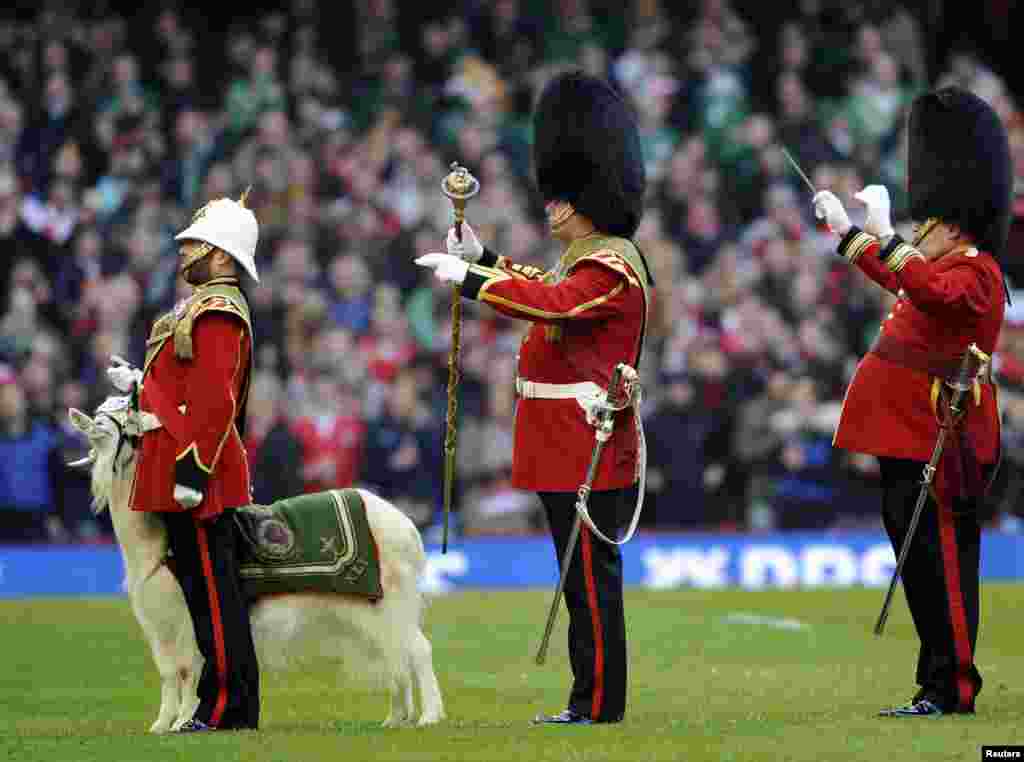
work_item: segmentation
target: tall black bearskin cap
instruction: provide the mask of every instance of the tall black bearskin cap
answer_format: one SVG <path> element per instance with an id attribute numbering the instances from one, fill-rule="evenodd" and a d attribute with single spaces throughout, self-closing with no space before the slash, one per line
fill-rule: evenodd
<path id="1" fill-rule="evenodd" d="M 978 247 L 998 258 L 1003 254 L 1010 225 L 1013 176 L 1007 133 L 998 115 L 983 99 L 959 87 L 946 87 L 917 97 L 912 104 L 909 118 L 908 173 L 908 190 L 912 218 L 921 221 L 933 217 L 957 226 L 970 235 Z"/>
<path id="2" fill-rule="evenodd" d="M 575 71 L 557 76 L 546 85 L 535 107 L 533 160 L 538 188 L 545 202 L 558 200 L 570 202 L 578 212 L 588 217 L 601 232 L 627 238 L 634 234 L 642 217 L 646 180 L 638 129 L 634 112 L 620 95 L 605 81 Z"/>

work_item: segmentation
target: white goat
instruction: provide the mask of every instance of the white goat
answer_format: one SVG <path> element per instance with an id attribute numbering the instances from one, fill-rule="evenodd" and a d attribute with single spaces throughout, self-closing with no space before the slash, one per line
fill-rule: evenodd
<path id="1" fill-rule="evenodd" d="M 346 666 L 348 675 L 387 681 L 391 696 L 386 726 L 435 724 L 444 718 L 443 700 L 433 668 L 431 645 L 421 629 L 423 599 L 418 584 L 425 566 L 425 555 L 419 531 L 401 511 L 377 495 L 361 490 L 370 529 L 379 549 L 383 597 L 375 603 L 356 596 L 321 594 L 279 594 L 258 599 L 251 608 L 251 623 L 261 669 L 281 667 L 311 658 Z M 90 456 L 72 465 L 90 465 L 95 510 L 109 506 L 115 532 L 124 558 L 127 590 L 132 608 L 150 646 L 162 683 L 159 715 L 149 730 L 155 733 L 172 731 L 191 718 L 199 703 L 197 687 L 203 663 L 186 603 L 177 579 L 165 563 L 169 544 L 163 521 L 154 514 L 131 511 L 129 500 L 136 459 L 132 441 L 125 432 L 144 430 L 142 419 L 118 398 L 110 398 L 91 417 L 74 408 L 68 412 L 73 426 L 87 436 L 91 445 Z M 414 684 L 418 688 L 421 713 L 415 718 Z"/>

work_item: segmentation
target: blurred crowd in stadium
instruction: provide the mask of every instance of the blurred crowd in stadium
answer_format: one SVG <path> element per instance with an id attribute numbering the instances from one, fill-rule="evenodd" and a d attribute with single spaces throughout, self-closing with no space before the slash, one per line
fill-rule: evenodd
<path id="1" fill-rule="evenodd" d="M 68 406 L 90 408 L 110 392 L 103 370 L 114 353 L 140 363 L 150 321 L 185 293 L 175 279 L 174 235 L 206 200 L 252 189 L 249 201 L 261 224 L 259 285 L 249 284 L 258 347 L 247 431 L 257 502 L 336 485 L 365 484 L 401 505 L 425 529 L 439 511 L 450 295 L 411 260 L 442 247 L 452 210 L 439 185 L 456 158 L 478 176 L 483 188 L 466 217 L 491 248 L 526 263 L 549 267 L 557 255 L 529 182 L 530 110 L 539 85 L 566 65 L 607 76 L 632 99 L 639 115 L 649 178 L 649 207 L 637 238 L 652 267 L 659 293 L 643 365 L 650 470 L 645 524 L 662 528 L 764 529 L 874 526 L 876 463 L 830 447 L 846 381 L 888 310 L 887 297 L 834 254 L 835 240 L 813 224 L 809 191 L 786 165 L 780 146 L 798 156 L 816 184 L 847 200 L 867 182 L 888 185 L 901 220 L 905 107 L 921 89 L 954 81 L 993 102 L 1010 129 L 1019 183 L 1024 176 L 1024 118 L 1002 79 L 970 54 L 949 56 L 940 75 L 929 76 L 919 19 L 898 3 L 803 2 L 767 36 L 727 0 L 702 0 L 683 19 L 658 0 L 625 2 L 500 0 L 458 3 L 416 25 L 413 40 L 399 35 L 402 0 L 359 0 L 353 4 L 346 62 L 340 66 L 314 0 L 293 0 L 287 7 L 232 24 L 223 45 L 208 45 L 201 17 L 168 3 L 135 35 L 122 15 L 76 14 L 68 4 L 44 5 L 33 18 L 0 20 L 0 385 L 0 540 L 103 541 L 110 524 L 90 514 L 87 478 L 63 467 L 86 447 L 65 420 Z M 509 487 L 515 356 L 522 325 L 464 306 L 458 518 L 464 532 L 531 531 L 541 519 L 533 496 Z M 1006 466 L 990 511 L 995 520 L 1011 518 L 1024 484 L 1024 291 L 1012 307 L 997 360 L 1005 416 Z M 1010 249 L 1024 257 L 1024 194 Z"/>

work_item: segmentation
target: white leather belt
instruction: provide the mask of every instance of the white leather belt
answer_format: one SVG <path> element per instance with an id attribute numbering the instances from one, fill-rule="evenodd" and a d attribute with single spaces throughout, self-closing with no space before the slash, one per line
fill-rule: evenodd
<path id="1" fill-rule="evenodd" d="M 517 395 L 524 399 L 574 399 L 584 410 L 589 425 L 598 425 L 597 408 L 604 403 L 608 393 L 594 382 L 585 382 L 558 384 L 528 381 L 517 376 L 515 382 Z M 603 542 L 613 545 L 623 545 L 631 539 L 637 529 L 645 495 L 646 483 L 647 450 L 643 423 L 639 409 L 639 395 L 632 399 L 633 414 L 638 440 L 637 476 L 638 480 L 638 494 L 633 516 L 623 537 L 617 540 L 607 536 L 595 525 L 586 508 L 582 509 L 580 516 L 590 530 Z M 577 503 L 577 511 L 581 510 Z"/>
<path id="2" fill-rule="evenodd" d="M 604 404 L 606 397 L 606 393 L 600 386 L 593 382 L 583 382 L 559 384 L 530 381 L 516 377 L 516 390 L 519 397 L 525 399 L 571 399 L 576 401 L 584 411 L 587 422 L 591 425 L 597 425 L 598 421 L 596 415 L 598 407 Z"/>
<path id="3" fill-rule="evenodd" d="M 594 382 L 584 382 L 559 384 L 529 381 L 517 376 L 515 382 L 517 395 L 524 399 L 596 399 L 604 396 L 604 390 Z"/>

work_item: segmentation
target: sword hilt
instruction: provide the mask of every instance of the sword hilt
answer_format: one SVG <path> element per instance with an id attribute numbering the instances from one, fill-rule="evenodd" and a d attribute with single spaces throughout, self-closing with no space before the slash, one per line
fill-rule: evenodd
<path id="1" fill-rule="evenodd" d="M 990 361 L 990 357 L 972 342 L 965 351 L 959 368 L 955 377 L 944 383 L 952 390 L 949 407 L 949 414 L 942 422 L 942 426 L 947 427 L 955 425 L 961 414 L 961 405 L 964 395 L 970 390 L 977 381 L 979 375 Z"/>
<path id="2" fill-rule="evenodd" d="M 612 376 L 608 390 L 608 400 L 610 404 L 618 404 L 620 400 L 624 403 L 625 399 L 620 399 L 625 396 L 620 393 L 623 378 L 630 371 L 635 372 L 624 363 L 617 363 L 613 370 Z"/>
<path id="3" fill-rule="evenodd" d="M 962 394 L 970 389 L 977 375 L 979 368 L 975 365 L 975 361 L 979 359 L 975 353 L 980 351 L 975 344 L 971 344 L 964 353 L 959 369 L 955 378 L 947 383 L 954 391 L 958 391 Z"/>

